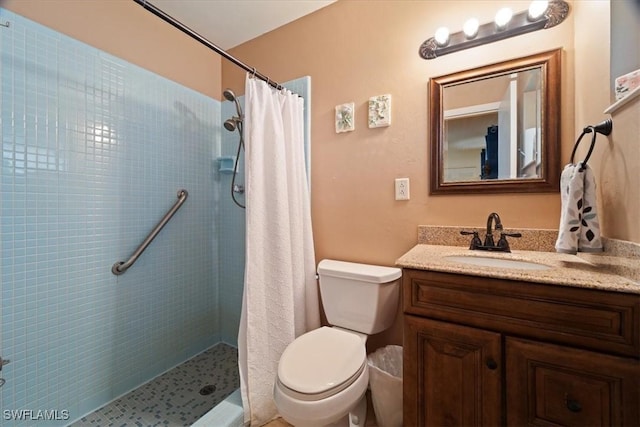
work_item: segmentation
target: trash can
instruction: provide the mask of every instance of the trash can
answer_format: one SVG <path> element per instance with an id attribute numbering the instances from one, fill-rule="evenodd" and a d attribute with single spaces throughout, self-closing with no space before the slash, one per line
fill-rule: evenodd
<path id="1" fill-rule="evenodd" d="M 402 427 L 403 423 L 403 407 L 402 398 L 403 394 L 402 375 L 403 349 L 401 346 L 390 345 L 379 349 L 367 356 L 369 368 L 369 379 L 373 406 L 377 421 L 378 427 Z"/>

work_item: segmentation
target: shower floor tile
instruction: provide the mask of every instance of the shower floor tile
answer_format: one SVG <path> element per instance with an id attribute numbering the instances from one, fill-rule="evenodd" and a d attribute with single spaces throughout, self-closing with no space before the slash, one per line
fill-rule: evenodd
<path id="1" fill-rule="evenodd" d="M 113 426 L 124 427 L 137 426 L 141 427 L 164 426 L 189 426 L 220 402 L 240 386 L 237 365 L 237 349 L 226 344 L 220 343 L 103 407 L 72 424 L 71 427 L 109 427 Z M 210 394 L 202 395 L 199 391 L 206 385 L 211 385 Z"/>

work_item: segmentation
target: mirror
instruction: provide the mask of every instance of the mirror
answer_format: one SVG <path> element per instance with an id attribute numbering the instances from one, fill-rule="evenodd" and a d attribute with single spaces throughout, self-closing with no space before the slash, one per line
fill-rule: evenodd
<path id="1" fill-rule="evenodd" d="M 430 79 L 429 96 L 431 160 L 431 194 L 531 192 L 559 192 L 560 82 L 560 65 L 561 49 L 555 50 Z"/>

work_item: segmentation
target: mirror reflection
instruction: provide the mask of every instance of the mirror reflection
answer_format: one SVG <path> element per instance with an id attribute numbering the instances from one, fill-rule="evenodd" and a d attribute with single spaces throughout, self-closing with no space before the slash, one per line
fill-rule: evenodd
<path id="1" fill-rule="evenodd" d="M 559 138 L 560 49 L 430 79 L 429 90 L 431 149 L 431 193 L 469 193 L 481 190 L 485 192 L 540 192 L 557 191 Z"/>
<path id="2" fill-rule="evenodd" d="M 536 68 L 490 77 L 486 79 L 447 86 L 443 89 L 443 115 L 444 121 L 443 150 L 444 182 L 469 181 L 499 179 L 528 179 L 540 177 L 541 157 L 541 68 Z"/>

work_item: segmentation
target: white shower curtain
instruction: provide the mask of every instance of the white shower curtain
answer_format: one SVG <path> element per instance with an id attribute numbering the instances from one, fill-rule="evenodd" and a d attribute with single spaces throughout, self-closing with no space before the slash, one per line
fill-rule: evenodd
<path id="1" fill-rule="evenodd" d="M 238 342 L 241 390 L 246 422 L 256 425 L 264 424 L 278 414 L 273 399 L 273 389 L 279 359 L 286 346 L 302 333 L 320 326 L 319 304 L 315 273 L 315 260 L 311 223 L 309 186 L 305 168 L 304 145 L 303 99 L 285 90 L 279 91 L 271 88 L 267 83 L 247 75 L 245 86 L 245 106 L 244 131 L 246 152 L 245 163 L 246 198 L 246 260 L 243 302 Z"/>

